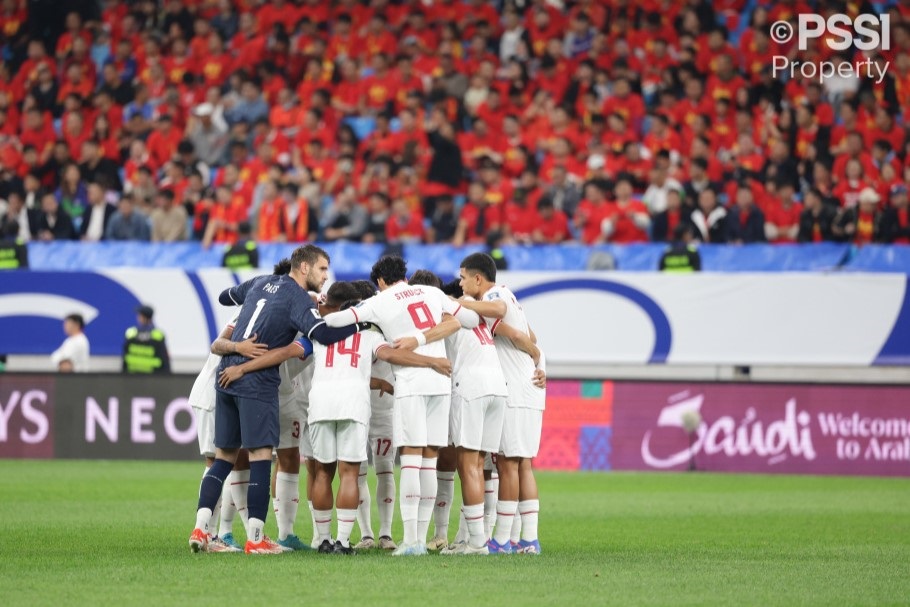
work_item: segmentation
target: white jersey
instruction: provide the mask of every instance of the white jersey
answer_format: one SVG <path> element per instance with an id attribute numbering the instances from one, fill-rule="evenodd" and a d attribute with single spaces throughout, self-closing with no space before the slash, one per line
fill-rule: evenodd
<path id="1" fill-rule="evenodd" d="M 280 364 L 279 369 L 280 382 L 278 391 L 279 395 L 279 406 L 283 406 L 287 404 L 300 396 L 302 384 L 299 378 L 308 361 L 299 357 L 295 357 L 287 360 Z M 303 336 L 300 332 L 294 340 L 297 344 Z"/>
<path id="2" fill-rule="evenodd" d="M 481 322 L 478 326 L 472 329 L 462 329 L 445 339 L 448 357 L 452 364 L 452 390 L 466 400 L 471 400 L 485 396 L 508 396 L 507 387 L 493 338 L 485 322 Z"/>
<path id="3" fill-rule="evenodd" d="M 371 396 L 371 408 L 374 412 L 381 411 L 386 411 L 391 413 L 394 405 L 394 396 L 387 393 L 380 394 L 380 390 L 372 390 L 370 394 Z M 386 361 L 377 359 L 373 363 L 371 376 L 380 379 L 387 381 L 394 386 L 395 384 L 395 377 L 391 364 Z"/>
<path id="4" fill-rule="evenodd" d="M 507 310 L 503 319 L 485 319 L 493 333 L 497 352 L 508 389 L 508 406 L 544 410 L 546 390 L 533 385 L 533 378 L 535 371 L 534 362 L 528 354 L 518 348 L 507 338 L 495 336 L 495 331 L 498 324 L 503 322 L 530 336 L 530 328 L 523 310 L 512 292 L 502 284 L 489 289 L 483 296 L 483 301 L 505 301 Z"/>
<path id="5" fill-rule="evenodd" d="M 339 420 L 353 420 L 368 426 L 371 414 L 369 386 L 373 359 L 379 349 L 388 345 L 380 332 L 374 329 L 357 333 L 340 342 L 327 346 L 314 342 L 314 367 L 312 387 L 309 396 L 308 424 L 312 425 L 317 422 Z"/>
<path id="6" fill-rule="evenodd" d="M 202 369 L 193 384 L 188 400 L 189 404 L 194 408 L 206 411 L 214 411 L 216 395 L 215 391 L 216 373 L 222 357 L 214 353 L 210 353 Z M 225 329 L 233 329 L 237 320 L 240 315 L 235 315 L 232 319 L 225 327 Z"/>
<path id="7" fill-rule="evenodd" d="M 355 307 L 325 317 L 327 325 L 337 327 L 363 321 L 376 323 L 389 341 L 411 336 L 435 326 L 441 322 L 443 313 L 449 313 L 458 318 L 462 325 L 471 328 L 479 324 L 479 317 L 448 297 L 435 287 L 420 285 L 411 286 L 402 280 Z M 406 367 L 393 365 L 395 376 L 395 396 L 438 395 L 451 394 L 451 380 L 429 368 Z M 445 358 L 445 347 L 441 340 L 417 348 L 416 353 L 430 357 Z"/>

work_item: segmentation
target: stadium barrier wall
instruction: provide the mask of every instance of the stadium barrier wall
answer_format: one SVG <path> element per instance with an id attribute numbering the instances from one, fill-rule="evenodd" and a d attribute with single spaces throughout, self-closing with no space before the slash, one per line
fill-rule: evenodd
<path id="1" fill-rule="evenodd" d="M 499 278 L 515 292 L 550 362 L 561 365 L 647 364 L 652 365 L 830 365 L 834 366 L 910 365 L 910 277 L 899 274 L 840 273 L 706 273 L 685 275 L 614 272 L 502 272 Z M 204 359 L 212 342 L 236 310 L 217 304 L 218 293 L 254 273 L 235 274 L 221 268 L 197 271 L 114 268 L 95 272 L 51 272 L 29 271 L 6 273 L 0 281 L 0 352 L 15 355 L 50 355 L 63 341 L 61 321 L 67 313 L 80 312 L 87 322 L 86 332 L 93 355 L 119 356 L 125 330 L 135 323 L 135 310 L 141 302 L 155 307 L 155 323 L 164 330 L 172 357 Z"/>
<path id="2" fill-rule="evenodd" d="M 537 468 L 553 470 L 687 470 L 692 462 L 698 470 L 736 472 L 910 476 L 910 386 L 844 386 L 631 382 L 554 380 L 550 382 Z M 158 378 L 115 375 L 0 374 L 0 458 L 199 460 L 194 414 L 186 399 L 195 377 L 181 374 Z M 685 421 L 692 421 L 693 433 L 686 432 Z"/>
<path id="3" fill-rule="evenodd" d="M 752 244 L 747 246 L 710 244 L 699 246 L 704 270 L 718 272 L 845 271 L 910 273 L 910 246 L 869 245 L 858 247 L 840 243 L 815 243 L 782 245 Z M 165 243 L 123 242 L 88 243 L 68 241 L 29 242 L 30 265 L 34 270 L 91 271 L 99 268 L 124 267 L 196 270 L 221 266 L 224 247 L 205 248 L 198 242 Z M 655 271 L 666 244 L 647 243 L 590 246 L 573 243 L 557 245 L 506 246 L 502 249 L 512 271 L 583 271 L 595 264 L 597 268 L 627 271 Z M 467 254 L 486 249 L 477 245 L 466 246 L 406 244 L 398 250 L 406 259 L 419 261 L 422 267 L 448 277 L 457 273 L 459 263 Z M 374 261 L 387 250 L 385 245 L 337 242 L 320 244 L 331 256 L 333 268 L 341 275 L 367 276 Z M 268 268 L 291 253 L 296 244 L 262 243 L 260 247 L 260 268 Z M 613 264 L 604 268 L 606 260 Z"/>

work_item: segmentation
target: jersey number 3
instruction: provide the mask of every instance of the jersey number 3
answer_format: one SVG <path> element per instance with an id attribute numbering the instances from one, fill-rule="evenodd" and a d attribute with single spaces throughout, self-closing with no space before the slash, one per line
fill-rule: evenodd
<path id="1" fill-rule="evenodd" d="M 336 351 L 338 355 L 350 355 L 350 366 L 357 369 L 360 356 L 359 352 L 361 337 L 359 333 L 355 333 L 354 335 L 340 342 L 332 344 L 327 347 L 325 367 L 329 368 L 334 366 Z M 350 340 L 350 346 L 347 345 Z"/>

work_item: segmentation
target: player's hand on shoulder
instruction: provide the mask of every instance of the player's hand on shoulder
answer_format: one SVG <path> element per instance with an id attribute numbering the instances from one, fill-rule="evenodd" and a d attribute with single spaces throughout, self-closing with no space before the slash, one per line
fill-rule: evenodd
<path id="1" fill-rule="evenodd" d="M 452 366 L 451 361 L 445 358 L 433 358 L 432 360 L 431 367 L 434 371 L 447 377 L 451 377 L 452 370 Z"/>
<path id="2" fill-rule="evenodd" d="M 257 343 L 258 335 L 254 334 L 249 338 L 237 343 L 236 352 L 241 355 L 248 358 L 255 358 L 267 352 L 268 350 L 268 344 Z"/>
<path id="3" fill-rule="evenodd" d="M 544 371 L 540 369 L 535 369 L 534 376 L 533 374 L 532 380 L 535 387 L 542 388 L 546 388 L 546 375 Z"/>
<path id="4" fill-rule="evenodd" d="M 244 372 L 240 365 L 228 367 L 221 372 L 218 379 L 220 387 L 226 388 L 239 379 L 244 375 Z"/>

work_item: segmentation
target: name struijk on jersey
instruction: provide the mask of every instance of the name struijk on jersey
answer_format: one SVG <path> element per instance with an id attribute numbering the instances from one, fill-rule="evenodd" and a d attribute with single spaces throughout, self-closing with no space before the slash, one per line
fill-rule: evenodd
<path id="1" fill-rule="evenodd" d="M 423 289 L 416 288 L 414 289 L 408 289 L 395 293 L 396 300 L 400 300 L 408 298 L 417 296 L 424 295 Z"/>

